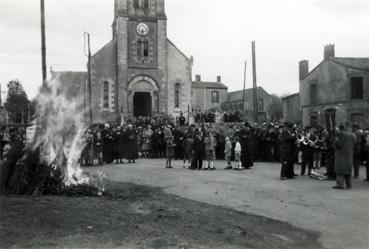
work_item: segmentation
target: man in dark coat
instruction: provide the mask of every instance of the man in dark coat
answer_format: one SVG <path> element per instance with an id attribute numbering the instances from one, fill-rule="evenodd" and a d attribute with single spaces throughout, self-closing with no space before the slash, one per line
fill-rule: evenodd
<path id="1" fill-rule="evenodd" d="M 354 147 L 354 174 L 353 178 L 357 179 L 358 178 L 359 178 L 361 155 L 363 143 L 362 141 L 363 139 L 363 133 L 358 126 L 354 126 L 353 128 L 353 132 L 355 133 L 357 139 L 355 144 Z"/>
<path id="2" fill-rule="evenodd" d="M 224 158 L 225 140 L 224 131 L 219 131 L 216 135 L 217 144 L 216 149 L 216 157 L 218 160 L 222 160 L 226 159 Z"/>
<path id="3" fill-rule="evenodd" d="M 196 130 L 195 133 L 194 141 L 192 150 L 193 156 L 193 158 L 190 170 L 191 169 L 202 169 L 202 164 L 204 156 L 205 150 L 205 144 L 202 136 L 200 131 Z"/>
<path id="4" fill-rule="evenodd" d="M 126 159 L 128 160 L 128 164 L 129 163 L 133 162 L 134 163 L 138 156 L 137 146 L 137 142 L 136 133 L 133 129 L 133 125 L 129 124 L 125 132 L 126 142 Z"/>
<path id="5" fill-rule="evenodd" d="M 103 162 L 109 164 L 113 162 L 112 143 L 112 132 L 110 128 L 109 124 L 105 124 L 105 126 L 102 132 L 103 144 Z"/>
<path id="6" fill-rule="evenodd" d="M 335 144 L 336 151 L 335 152 L 335 170 L 337 177 L 337 181 L 336 179 L 337 184 L 332 188 L 339 189 L 344 189 L 344 184 L 346 184 L 346 188 L 352 188 L 351 178 L 353 163 L 354 145 L 356 141 L 356 137 L 354 133 L 350 129 L 349 124 L 344 125 L 340 125 L 339 129 L 337 132 Z"/>
<path id="7" fill-rule="evenodd" d="M 273 125 L 270 125 L 269 129 L 265 136 L 266 150 L 266 157 L 268 162 L 273 162 L 274 158 L 274 154 L 275 145 L 277 138 L 278 137 L 275 129 Z"/>
<path id="8" fill-rule="evenodd" d="M 328 135 L 325 138 L 326 158 L 326 174 L 325 174 L 328 178 L 328 180 L 336 180 L 336 176 L 334 166 L 335 157 L 335 153 L 334 138 L 335 136 L 333 131 L 328 131 Z"/>
<path id="9" fill-rule="evenodd" d="M 294 172 L 293 168 L 294 164 L 294 155 L 296 138 L 295 133 L 293 133 L 285 126 L 283 126 L 283 128 L 282 132 L 279 137 L 280 145 L 280 150 L 282 165 L 281 169 L 280 178 L 281 180 L 290 179 L 294 179 Z"/>
<path id="10" fill-rule="evenodd" d="M 179 160 L 183 159 L 183 154 L 182 143 L 184 138 L 184 134 L 182 132 L 180 127 L 177 127 L 173 132 L 174 141 L 175 147 L 174 146 L 175 156 L 174 154 L 175 160 L 181 159 Z"/>
<path id="11" fill-rule="evenodd" d="M 124 153 L 124 145 L 125 141 L 124 133 L 121 126 L 117 126 L 117 127 L 113 135 L 113 136 L 115 143 L 114 142 L 115 157 L 116 163 L 123 163 Z"/>
<path id="12" fill-rule="evenodd" d="M 253 166 L 253 161 L 250 146 L 251 136 L 251 132 L 249 123 L 245 122 L 244 126 L 239 133 L 239 138 L 241 146 L 241 163 L 243 168 L 248 169 Z"/>

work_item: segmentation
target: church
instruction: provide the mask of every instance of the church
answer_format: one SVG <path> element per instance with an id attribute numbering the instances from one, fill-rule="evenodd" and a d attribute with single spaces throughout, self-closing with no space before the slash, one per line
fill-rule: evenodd
<path id="1" fill-rule="evenodd" d="M 187 56 L 177 48 L 173 42 L 167 38 L 167 20 L 164 0 L 115 0 L 114 13 L 114 20 L 112 26 L 112 40 L 91 57 L 91 100 L 93 122 L 117 122 L 123 118 L 135 116 L 151 116 L 165 113 L 178 116 L 182 113 L 187 114 L 192 108 L 192 72 L 193 58 Z M 65 83 L 65 87 L 71 86 L 87 99 L 83 101 L 86 106 L 90 106 L 88 98 L 87 83 L 88 76 L 86 72 L 52 72 Z M 85 75 L 85 79 L 78 83 L 72 76 L 78 74 L 81 81 L 81 74 Z"/>
<path id="2" fill-rule="evenodd" d="M 161 113 L 175 113 L 186 112 L 191 105 L 192 60 L 179 50 L 167 37 L 167 20 L 164 0 L 115 0 L 114 20 L 112 26 L 113 39 L 100 50 L 91 57 L 92 101 L 93 116 L 95 120 L 113 121 L 118 120 L 122 116 L 149 116 Z"/>

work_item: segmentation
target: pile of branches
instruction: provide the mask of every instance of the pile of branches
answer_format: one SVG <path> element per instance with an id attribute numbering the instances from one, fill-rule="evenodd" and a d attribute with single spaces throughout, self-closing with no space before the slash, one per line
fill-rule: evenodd
<path id="1" fill-rule="evenodd" d="M 97 196 L 101 194 L 99 189 L 95 186 L 86 184 L 74 186 L 66 186 L 64 172 L 54 164 L 49 165 L 43 160 L 39 149 L 33 150 L 29 149 L 25 149 L 20 145 L 13 146 L 4 165 L 3 170 L 4 170 L 2 179 L 3 183 L 2 185 L 6 193 L 20 195 L 54 195 L 77 196 Z"/>

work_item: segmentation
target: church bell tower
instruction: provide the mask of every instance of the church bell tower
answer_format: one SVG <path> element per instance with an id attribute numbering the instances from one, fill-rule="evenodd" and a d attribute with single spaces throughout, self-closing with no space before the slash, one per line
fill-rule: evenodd
<path id="1" fill-rule="evenodd" d="M 126 116 L 133 113 L 134 107 L 133 95 L 139 90 L 134 88 L 135 77 L 144 75 L 148 81 L 152 86 L 151 96 L 152 100 L 152 110 L 151 114 L 159 112 L 167 112 L 166 92 L 167 76 L 167 20 L 165 12 L 164 0 L 115 0 L 114 21 L 112 26 L 113 32 L 113 40 L 116 40 L 117 48 L 117 89 L 119 93 L 118 104 L 122 111 L 122 115 Z"/>

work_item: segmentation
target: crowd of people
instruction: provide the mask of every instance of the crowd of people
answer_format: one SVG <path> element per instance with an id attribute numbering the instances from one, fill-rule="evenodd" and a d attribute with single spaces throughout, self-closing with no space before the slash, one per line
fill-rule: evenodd
<path id="1" fill-rule="evenodd" d="M 100 165 L 116 163 L 135 163 L 138 158 L 167 158 L 165 168 L 172 168 L 172 160 L 183 160 L 183 167 L 193 170 L 215 170 L 214 160 L 225 160 L 224 168 L 238 170 L 249 169 L 253 167 L 255 162 L 278 162 L 282 164 L 280 176 L 280 180 L 293 179 L 299 174 L 303 175 L 308 174 L 312 177 L 316 176 L 315 169 L 326 167 L 325 179 L 337 180 L 337 187 L 342 188 L 342 182 L 346 180 L 348 188 L 352 185 L 348 180 L 353 167 L 353 178 L 359 178 L 359 166 L 366 163 L 366 180 L 369 180 L 369 130 L 362 130 L 357 126 L 341 125 L 337 130 L 331 131 L 319 127 L 311 126 L 301 130 L 295 124 L 281 123 L 271 123 L 258 126 L 247 122 L 227 123 L 208 123 L 200 122 L 189 125 L 186 119 L 182 116 L 176 120 L 165 116 L 153 118 L 143 117 L 128 119 L 125 125 L 99 124 L 92 125 L 84 134 L 85 144 L 80 160 L 81 165 L 85 166 Z M 12 145 L 13 140 L 24 140 L 24 128 L 9 131 L 1 130 L 2 143 L 1 148 L 3 158 L 5 158 Z M 301 163 L 301 172 L 295 172 L 294 167 L 295 163 Z"/>
<path id="2" fill-rule="evenodd" d="M 183 160 L 183 167 L 193 169 L 214 170 L 214 160 L 226 160 L 225 169 L 248 169 L 254 166 L 254 162 L 282 162 L 281 173 L 281 180 L 292 179 L 296 176 L 293 165 L 301 162 L 301 170 L 300 175 L 308 174 L 313 177 L 314 169 L 326 168 L 325 177 L 330 180 L 335 180 L 337 175 L 335 164 L 343 161 L 334 159 L 339 153 L 334 153 L 342 148 L 338 144 L 344 133 L 351 132 L 348 124 L 333 132 L 319 127 L 311 126 L 301 130 L 294 124 L 272 123 L 258 126 L 247 123 L 196 123 L 188 126 L 184 119 L 175 125 L 173 120 L 163 119 L 159 122 L 147 119 L 146 123 L 138 122 L 130 122 L 126 125 L 113 126 L 100 124 L 89 130 L 86 135 L 87 139 L 87 145 L 82 157 L 83 165 L 92 165 L 94 157 L 98 158 L 100 163 L 123 163 L 125 158 L 130 163 L 141 157 L 146 158 L 167 158 L 166 168 L 171 168 L 172 159 Z M 359 165 L 368 163 L 369 139 L 369 130 L 364 131 L 357 127 L 352 127 L 352 134 L 355 139 L 352 143 L 352 161 L 355 178 L 359 177 Z M 351 149 L 347 149 L 343 154 L 347 157 Z"/>
<path id="3" fill-rule="evenodd" d="M 17 147 L 23 148 L 25 143 L 26 137 L 26 130 L 24 126 L 9 126 L 5 127 L 0 127 L 0 159 L 6 159 L 7 156 L 12 148 Z"/>
<path id="4" fill-rule="evenodd" d="M 240 112 L 238 110 L 234 111 L 228 110 L 229 111 L 221 112 L 216 112 L 210 111 L 203 113 L 204 112 L 199 112 L 196 114 L 194 119 L 195 123 L 203 122 L 208 123 L 213 123 L 217 122 L 217 116 L 219 116 L 219 121 L 222 121 L 228 123 L 234 123 L 241 122 L 242 120 L 242 116 Z"/>

